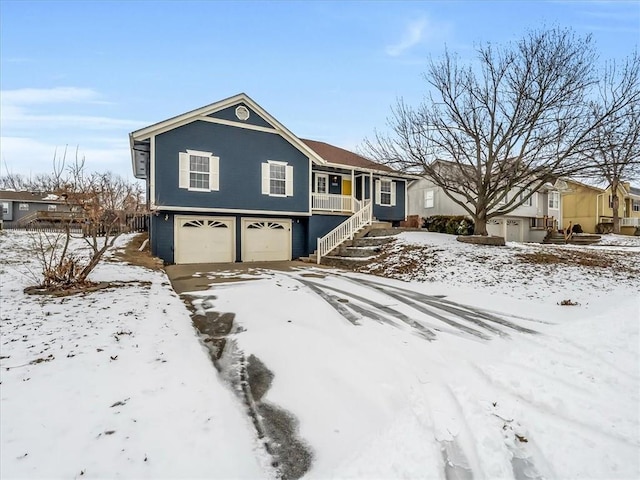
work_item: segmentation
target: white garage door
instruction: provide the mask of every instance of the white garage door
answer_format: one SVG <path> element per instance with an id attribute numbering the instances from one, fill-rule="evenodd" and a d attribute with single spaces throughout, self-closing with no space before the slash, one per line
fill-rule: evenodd
<path id="1" fill-rule="evenodd" d="M 507 236 L 506 241 L 517 242 L 522 242 L 521 225 L 521 220 L 507 220 Z"/>
<path id="2" fill-rule="evenodd" d="M 175 264 L 200 263 L 222 263 L 235 261 L 235 218 L 213 217 L 175 216 Z"/>
<path id="3" fill-rule="evenodd" d="M 503 218 L 495 218 L 487 221 L 487 231 L 489 235 L 494 236 L 504 236 L 503 227 Z"/>
<path id="4" fill-rule="evenodd" d="M 255 218 L 251 219 L 244 218 L 242 221 L 242 262 L 291 260 L 291 220 L 265 219 L 259 219 Z"/>

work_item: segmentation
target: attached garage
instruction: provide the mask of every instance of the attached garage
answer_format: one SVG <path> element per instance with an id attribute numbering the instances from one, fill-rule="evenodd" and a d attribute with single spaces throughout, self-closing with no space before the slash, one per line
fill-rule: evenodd
<path id="1" fill-rule="evenodd" d="M 284 261 L 291 260 L 291 220 L 254 218 L 242 218 L 242 262 L 267 261 Z"/>
<path id="2" fill-rule="evenodd" d="M 175 247 L 174 260 L 176 264 L 203 263 L 222 263 L 235 261 L 235 219 L 228 217 L 188 216 L 175 216 Z"/>
<path id="3" fill-rule="evenodd" d="M 506 227 L 506 236 L 505 240 L 512 242 L 520 242 L 523 240 L 522 235 L 522 223 L 520 219 L 508 219 Z"/>

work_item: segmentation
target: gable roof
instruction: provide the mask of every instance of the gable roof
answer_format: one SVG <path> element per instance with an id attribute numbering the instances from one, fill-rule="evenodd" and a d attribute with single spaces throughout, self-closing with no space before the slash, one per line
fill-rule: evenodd
<path id="1" fill-rule="evenodd" d="M 322 157 L 328 163 L 384 172 L 393 173 L 399 173 L 387 166 L 373 161 L 362 156 L 342 148 L 331 145 L 324 142 L 306 139 L 301 140 Z"/>
<path id="2" fill-rule="evenodd" d="M 273 126 L 273 129 L 242 124 L 241 121 L 228 123 L 247 128 L 257 128 L 279 134 L 300 151 L 311 158 L 314 163 L 319 164 L 326 163 L 321 157 L 261 107 L 244 92 L 222 100 L 156 123 L 130 133 L 130 144 L 134 174 L 138 178 L 144 178 L 144 174 L 140 172 L 141 164 L 136 161 L 136 146 L 153 136 L 193 122 L 198 120 L 215 121 L 209 115 L 230 107 L 239 103 L 243 103 L 254 111 L 266 121 Z"/>

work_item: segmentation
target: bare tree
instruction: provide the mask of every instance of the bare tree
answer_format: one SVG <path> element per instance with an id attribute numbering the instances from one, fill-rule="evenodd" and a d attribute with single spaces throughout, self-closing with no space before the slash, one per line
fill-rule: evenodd
<path id="1" fill-rule="evenodd" d="M 620 233 L 620 208 L 619 189 L 622 182 L 632 180 L 640 176 L 640 55 L 636 52 L 621 65 L 612 62 L 606 65 L 599 86 L 599 100 L 595 103 L 591 116 L 591 122 L 602 116 L 613 105 L 619 103 L 622 96 L 635 89 L 635 94 L 630 96 L 632 100 L 609 117 L 607 121 L 599 124 L 592 133 L 590 149 L 586 152 L 589 169 L 584 173 L 598 181 L 604 181 L 611 192 L 611 205 L 613 212 L 613 233 Z"/>
<path id="2" fill-rule="evenodd" d="M 139 184 L 130 182 L 109 172 L 105 173 L 87 173 L 84 160 L 76 159 L 75 163 L 65 167 L 65 162 L 58 163 L 50 181 L 60 185 L 53 193 L 69 207 L 69 212 L 61 221 L 63 226 L 60 235 L 38 234 L 35 240 L 35 245 L 42 269 L 43 281 L 40 286 L 49 289 L 65 289 L 82 288 L 90 284 L 87 280 L 88 275 L 99 263 L 108 249 L 113 246 L 117 238 L 129 230 L 125 220 L 130 214 L 142 213 L 142 192 Z M 89 247 L 89 255 L 79 255 L 71 251 L 70 244 L 74 237 L 83 240 Z"/>
<path id="3" fill-rule="evenodd" d="M 557 176 L 567 174 L 581 168 L 579 160 L 591 132 L 626 105 L 629 93 L 624 91 L 594 118 L 588 115 L 593 111 L 589 97 L 597 80 L 595 73 L 596 55 L 589 36 L 580 37 L 567 30 L 553 29 L 531 32 L 515 43 L 502 47 L 482 44 L 477 50 L 477 65 L 461 65 L 454 54 L 446 52 L 441 59 L 430 61 L 425 78 L 431 89 L 429 100 L 414 108 L 399 99 L 389 120 L 391 135 L 376 133 L 374 140 L 365 140 L 364 149 L 368 155 L 401 170 L 425 175 L 444 190 L 445 194 L 467 211 L 474 221 L 476 234 L 487 235 L 487 220 L 511 212 L 530 198 L 536 190 Z"/>
<path id="4" fill-rule="evenodd" d="M 54 152 L 52 160 L 52 173 L 48 174 L 43 174 L 27 175 L 10 172 L 6 164 L 4 165 L 5 169 L 5 174 L 0 177 L 0 189 L 19 191 L 44 192 L 53 192 L 61 187 L 61 182 L 65 173 L 66 160 L 67 156 L 68 146 L 65 146 L 62 155 L 58 154 L 57 148 Z M 76 158 L 78 158 L 78 147 L 76 147 Z"/>

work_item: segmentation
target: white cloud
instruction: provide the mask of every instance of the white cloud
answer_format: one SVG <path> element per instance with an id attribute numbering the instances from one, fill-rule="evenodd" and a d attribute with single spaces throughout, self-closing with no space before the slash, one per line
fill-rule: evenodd
<path id="1" fill-rule="evenodd" d="M 2 105 L 2 112 L 0 115 L 0 127 L 4 131 L 8 129 L 35 128 L 47 129 L 74 128 L 84 130 L 131 129 L 135 129 L 144 125 L 144 122 L 132 120 L 112 118 L 104 116 L 80 115 L 57 113 L 47 113 L 43 114 L 31 113 L 25 108 L 12 105 Z"/>
<path id="2" fill-rule="evenodd" d="M 117 106 L 104 101 L 100 93 L 90 88 L 60 87 L 47 89 L 26 88 L 0 91 L 0 128 L 2 132 L 0 143 L 1 174 L 5 174 L 7 169 L 16 173 L 29 174 L 52 172 L 54 155 L 61 156 L 68 144 L 67 160 L 74 161 L 76 153 L 76 146 L 79 146 L 78 156 L 86 158 L 86 168 L 91 171 L 105 171 L 110 170 L 127 177 L 131 177 L 131 173 L 128 132 L 144 126 L 145 122 L 113 117 L 111 114 Z"/>
<path id="3" fill-rule="evenodd" d="M 2 161 L 1 175 L 5 175 L 7 171 L 26 175 L 33 174 L 47 174 L 53 171 L 53 158 L 62 159 L 65 151 L 65 144 L 55 144 L 24 137 L 17 137 L 1 136 L 0 141 L 0 157 Z M 71 144 L 67 146 L 66 158 L 67 164 L 74 161 L 76 157 L 76 148 L 78 148 L 77 155 L 79 159 L 85 158 L 87 171 L 111 171 L 127 178 L 132 177 L 131 162 L 128 141 L 126 137 L 120 140 L 109 138 L 104 141 L 87 146 Z"/>
<path id="4" fill-rule="evenodd" d="M 436 24 L 425 17 L 409 22 L 406 27 L 399 42 L 385 47 L 385 52 L 392 57 L 400 56 L 413 47 L 427 41 L 443 40 L 450 30 L 450 25 L 446 23 L 440 24 Z"/>
<path id="5" fill-rule="evenodd" d="M 387 54 L 391 56 L 399 56 L 407 50 L 416 45 L 420 42 L 423 36 L 423 32 L 427 24 L 427 20 L 424 18 L 409 23 L 399 43 L 385 47 Z"/>
<path id="6" fill-rule="evenodd" d="M 95 90 L 88 88 L 66 87 L 55 87 L 57 88 L 43 89 L 26 88 L 11 90 L 2 90 L 0 93 L 0 99 L 3 106 L 8 105 L 49 104 L 56 103 L 78 103 L 97 102 L 99 99 L 99 95 Z"/>

